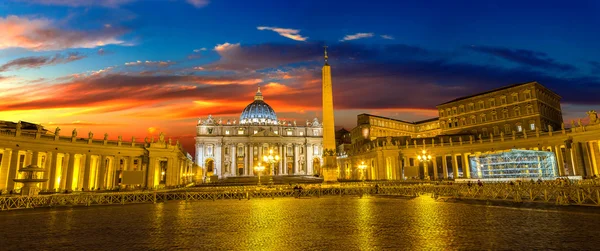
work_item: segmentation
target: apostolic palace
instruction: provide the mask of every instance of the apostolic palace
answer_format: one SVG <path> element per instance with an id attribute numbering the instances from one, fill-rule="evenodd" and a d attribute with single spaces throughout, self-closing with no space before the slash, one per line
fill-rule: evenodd
<path id="1" fill-rule="evenodd" d="M 323 122 L 316 118 L 302 122 L 279 120 L 273 108 L 267 104 L 259 88 L 253 100 L 242 112 L 239 118 L 223 120 L 210 116 L 197 120 L 194 158 L 183 150 L 179 142 L 173 142 L 161 133 L 158 139 L 146 138 L 142 143 L 135 140 L 109 140 L 106 133 L 103 139 L 96 139 L 91 131 L 83 138 L 74 129 L 69 136 L 63 136 L 58 127 L 52 132 L 39 125 L 23 122 L 0 121 L 0 191 L 20 191 L 23 179 L 43 180 L 37 186 L 41 191 L 88 190 L 128 188 L 150 188 L 171 187 L 197 182 L 217 182 L 224 179 L 256 176 L 260 174 L 268 176 L 321 176 L 326 181 L 344 180 L 467 179 L 485 179 L 500 180 L 513 178 L 550 179 L 561 176 L 584 177 L 599 175 L 600 155 L 600 121 L 595 111 L 589 111 L 586 117 L 567 124 L 563 122 L 559 95 L 537 82 L 525 82 L 463 97 L 439 104 L 437 108 L 439 117 L 413 122 L 367 114 L 357 115 L 357 126 L 349 131 L 343 129 L 334 133 L 333 102 L 331 72 L 326 53 L 323 69 Z M 38 172 L 33 178 L 30 170 Z"/>

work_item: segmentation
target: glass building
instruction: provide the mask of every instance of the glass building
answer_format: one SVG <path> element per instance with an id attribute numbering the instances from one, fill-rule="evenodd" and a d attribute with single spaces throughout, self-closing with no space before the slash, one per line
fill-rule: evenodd
<path id="1" fill-rule="evenodd" d="M 556 159 L 554 153 L 545 151 L 521 150 L 511 150 L 506 152 L 480 155 L 469 157 L 470 165 L 471 178 L 476 179 L 524 179 L 553 178 L 557 176 L 557 168 Z"/>

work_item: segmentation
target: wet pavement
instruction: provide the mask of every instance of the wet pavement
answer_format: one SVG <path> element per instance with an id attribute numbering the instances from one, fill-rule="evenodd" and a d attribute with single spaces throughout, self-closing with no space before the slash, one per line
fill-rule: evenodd
<path id="1" fill-rule="evenodd" d="M 23 210 L 0 213 L 0 250 L 25 250 L 32 249 L 55 250 L 165 250 L 181 249 L 214 250 L 394 250 L 514 249 L 526 250 L 537 249 L 570 249 L 584 250 L 600 248 L 600 214 L 596 213 L 502 207 L 436 202 L 425 195 L 416 199 L 339 197 L 297 199 L 291 198 L 186 202 L 172 202 L 152 204 Z"/>

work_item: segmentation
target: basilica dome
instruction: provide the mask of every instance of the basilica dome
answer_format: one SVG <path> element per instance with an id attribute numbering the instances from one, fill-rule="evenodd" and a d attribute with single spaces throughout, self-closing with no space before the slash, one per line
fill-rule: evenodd
<path id="1" fill-rule="evenodd" d="M 253 102 L 248 105 L 243 111 L 240 117 L 240 124 L 250 124 L 277 125 L 277 117 L 274 110 L 265 102 L 264 102 L 262 94 L 259 87 Z"/>

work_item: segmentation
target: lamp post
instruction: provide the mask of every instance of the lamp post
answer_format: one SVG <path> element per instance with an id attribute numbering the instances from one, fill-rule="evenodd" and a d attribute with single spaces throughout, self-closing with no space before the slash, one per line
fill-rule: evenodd
<path id="1" fill-rule="evenodd" d="M 365 170 L 367 166 L 364 162 L 365 161 L 361 161 L 361 164 L 358 165 L 358 167 L 361 171 L 362 180 L 364 183 L 365 178 L 364 171 Z"/>
<path id="2" fill-rule="evenodd" d="M 427 163 L 432 160 L 432 156 L 430 154 L 429 155 L 425 149 L 423 149 L 420 154 L 417 155 L 417 159 L 423 163 L 424 170 L 424 174 L 426 174 L 426 178 L 429 179 L 428 168 Z M 434 168 L 435 170 L 435 167 Z"/>
<path id="3" fill-rule="evenodd" d="M 265 163 L 269 163 L 271 166 L 271 171 L 272 169 L 274 174 L 274 168 L 275 164 L 279 162 L 280 158 L 280 156 L 276 154 L 273 153 L 273 149 L 270 149 L 268 155 L 263 155 L 263 160 Z"/>
<path id="4" fill-rule="evenodd" d="M 258 184 L 260 187 L 261 183 L 260 180 L 261 176 L 261 173 L 265 168 L 259 161 L 258 166 L 254 167 L 254 169 L 257 173 L 258 171 Z"/>

